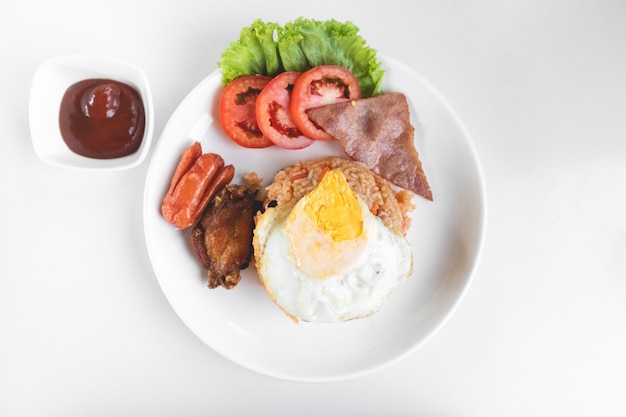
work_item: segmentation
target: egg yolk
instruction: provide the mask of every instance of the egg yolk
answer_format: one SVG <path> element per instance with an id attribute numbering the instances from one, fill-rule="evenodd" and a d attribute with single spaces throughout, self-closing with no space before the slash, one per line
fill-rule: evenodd
<path id="1" fill-rule="evenodd" d="M 290 246 L 290 257 L 297 266 L 311 277 L 323 279 L 343 272 L 358 260 L 366 243 L 363 222 L 363 210 L 358 197 L 348 184 L 343 172 L 330 170 L 325 175 L 317 187 L 296 204 L 287 218 L 286 229 Z"/>
<path id="2" fill-rule="evenodd" d="M 332 170 L 326 173 L 317 187 L 308 196 L 304 211 L 316 224 L 318 229 L 327 234 L 335 241 L 341 241 L 354 239 L 362 234 L 363 226 L 363 221 L 357 195 L 352 190 L 348 184 L 343 173 Z"/>

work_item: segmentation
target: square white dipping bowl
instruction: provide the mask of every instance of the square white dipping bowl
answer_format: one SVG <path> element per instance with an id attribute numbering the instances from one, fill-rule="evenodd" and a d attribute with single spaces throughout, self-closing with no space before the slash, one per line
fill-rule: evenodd
<path id="1" fill-rule="evenodd" d="M 41 160 L 52 165 L 67 168 L 87 170 L 118 170 L 131 168 L 140 164 L 145 158 L 149 150 L 153 137 L 154 115 L 151 90 L 147 77 L 139 67 L 120 60 L 105 57 L 84 55 L 71 55 L 52 58 L 43 62 L 36 70 L 31 88 L 29 107 L 29 120 L 32 142 L 36 153 Z M 59 120 L 60 105 L 64 94 L 69 87 L 77 82 L 93 78 L 104 78 L 126 83 L 138 91 L 143 102 L 145 114 L 145 122 L 144 135 L 138 150 L 131 155 L 110 159 L 102 159 L 88 158 L 74 153 L 66 144 L 61 135 Z"/>

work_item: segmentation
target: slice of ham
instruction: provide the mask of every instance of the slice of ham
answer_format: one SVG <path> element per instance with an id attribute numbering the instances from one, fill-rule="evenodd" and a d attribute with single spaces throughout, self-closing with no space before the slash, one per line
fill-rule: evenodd
<path id="1" fill-rule="evenodd" d="M 372 170 L 394 184 L 411 191 L 429 200 L 433 200 L 432 194 L 414 143 L 414 128 L 411 124 L 408 104 L 405 94 L 390 92 L 377 96 L 327 105 L 307 110 L 309 118 L 340 142 L 346 153 L 354 160 L 364 163 Z"/>

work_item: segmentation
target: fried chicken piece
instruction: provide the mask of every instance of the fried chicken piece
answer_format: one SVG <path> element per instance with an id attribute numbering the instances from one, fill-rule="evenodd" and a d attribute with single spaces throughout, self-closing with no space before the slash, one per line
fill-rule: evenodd
<path id="1" fill-rule="evenodd" d="M 197 259 L 208 272 L 208 288 L 216 288 L 220 286 L 230 290 L 239 283 L 241 278 L 240 271 L 248 267 L 252 254 L 252 244 L 255 192 L 244 186 L 231 184 L 223 188 L 209 205 L 191 232 L 191 238 L 196 254 Z"/>

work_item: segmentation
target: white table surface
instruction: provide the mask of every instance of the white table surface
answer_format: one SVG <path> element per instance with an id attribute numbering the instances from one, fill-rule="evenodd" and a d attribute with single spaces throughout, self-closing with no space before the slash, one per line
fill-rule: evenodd
<path id="1" fill-rule="evenodd" d="M 626 2 L 620 0 L 558 1 L 403 1 L 231 1 L 218 3 L 186 0 L 154 2 L 130 0 L 108 2 L 8 0 L 0 13 L 0 121 L 0 416 L 311 416 L 626 416 Z M 483 255 L 470 289 L 453 316 L 433 338 L 406 359 L 377 373 L 346 381 L 316 384 L 288 382 L 259 375 L 222 358 L 193 335 L 168 304 L 153 273 L 143 238 L 142 199 L 148 161 L 127 172 L 82 174 L 46 165 L 33 152 L 28 124 L 28 97 L 34 70 L 44 59 L 63 54 L 92 53 L 129 60 L 145 70 L 151 82 L 155 105 L 155 140 L 184 96 L 215 67 L 220 53 L 255 18 L 285 22 L 300 16 L 354 21 L 372 47 L 407 64 L 427 78 L 451 102 L 471 134 L 484 170 L 488 199 L 488 226 Z"/>

